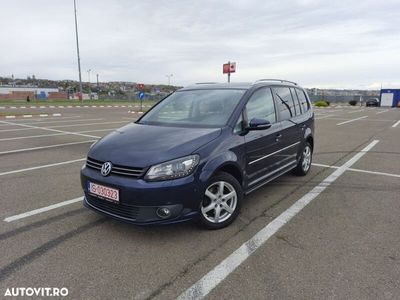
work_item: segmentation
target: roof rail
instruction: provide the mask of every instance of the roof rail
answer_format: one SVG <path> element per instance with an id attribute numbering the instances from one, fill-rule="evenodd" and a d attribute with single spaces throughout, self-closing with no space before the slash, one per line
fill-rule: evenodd
<path id="1" fill-rule="evenodd" d="M 261 79 L 254 82 L 254 83 L 266 81 L 277 81 L 282 83 L 287 82 L 285 83 L 290 83 L 295 85 L 299 85 L 295 82 L 281 79 Z"/>
<path id="2" fill-rule="evenodd" d="M 219 82 L 198 82 L 200 83 L 195 83 L 196 85 L 207 84 L 216 84 Z"/>

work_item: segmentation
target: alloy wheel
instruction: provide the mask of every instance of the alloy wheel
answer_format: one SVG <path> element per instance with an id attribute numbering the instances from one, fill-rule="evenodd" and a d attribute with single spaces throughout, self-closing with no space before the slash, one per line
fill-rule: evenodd
<path id="1" fill-rule="evenodd" d="M 235 210 L 237 205 L 237 195 L 236 191 L 233 186 L 229 183 L 225 181 L 218 181 L 211 184 L 206 190 L 204 199 L 201 206 L 201 212 L 204 218 L 210 222 L 215 223 L 221 223 L 225 221 L 231 217 Z"/>
<path id="2" fill-rule="evenodd" d="M 311 152 L 312 154 L 311 148 L 307 145 L 304 149 L 303 154 L 302 167 L 304 172 L 307 172 L 311 165 Z"/>

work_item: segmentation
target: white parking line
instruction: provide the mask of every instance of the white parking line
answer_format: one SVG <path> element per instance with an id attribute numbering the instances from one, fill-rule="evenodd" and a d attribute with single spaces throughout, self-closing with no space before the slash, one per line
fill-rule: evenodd
<path id="1" fill-rule="evenodd" d="M 35 215 L 51 210 L 68 205 L 78 202 L 82 201 L 84 197 L 79 197 L 77 198 L 65 201 L 55 204 L 37 209 L 20 214 L 5 218 L 4 221 L 7 222 L 12 222 L 18 220 Z"/>
<path id="2" fill-rule="evenodd" d="M 89 140 L 85 141 L 75 142 L 59 144 L 46 146 L 36 147 L 20 149 L 6 151 L 0 152 L 0 155 L 15 153 L 17 153 L 29 151 L 45 149 L 60 147 L 74 145 L 82 144 L 87 143 L 92 143 L 98 140 Z"/>
<path id="3" fill-rule="evenodd" d="M 398 121 L 394 124 L 392 126 L 393 128 L 397 127 L 400 123 L 400 120 Z"/>
<path id="4" fill-rule="evenodd" d="M 0 139 L 0 141 L 20 140 L 23 139 L 41 138 L 54 136 L 69 135 L 72 133 L 77 134 L 89 133 L 96 132 L 110 131 L 110 132 L 116 129 L 118 129 L 118 127 L 114 127 L 116 128 L 98 129 L 94 130 L 90 130 L 74 132 L 66 132 L 50 134 L 46 134 L 29 136 L 25 136 L 8 138 L 4 138 Z"/>
<path id="5" fill-rule="evenodd" d="M 58 124 L 62 123 L 83 122 L 90 121 L 94 121 L 105 120 L 102 118 L 84 119 L 80 118 L 81 119 L 63 120 L 59 120 L 59 118 L 56 120 L 51 120 L 45 119 L 42 121 L 29 122 L 23 123 L 21 121 L 21 124 L 29 125 L 42 124 L 56 123 Z"/>
<path id="6" fill-rule="evenodd" d="M 327 118 L 335 116 L 336 115 L 325 115 L 321 117 L 316 117 L 315 120 L 318 120 Z"/>
<path id="7" fill-rule="evenodd" d="M 79 159 L 73 160 L 60 162 L 51 164 L 44 165 L 33 167 L 22 169 L 21 169 L 10 171 L 0 173 L 0 177 L 1 176 L 18 173 L 35 170 L 46 168 L 63 165 L 79 162 L 86 160 L 86 158 L 81 158 Z"/>
<path id="8" fill-rule="evenodd" d="M 97 118 L 93 119 L 87 119 L 69 120 L 52 120 L 44 119 L 43 121 L 27 122 L 18 122 L 20 123 L 14 122 L 15 124 L 10 125 L 8 124 L 4 124 L 0 125 L 1 126 L 12 126 L 16 124 L 30 125 L 41 124 L 47 124 L 56 123 L 56 125 L 62 123 L 81 122 L 90 121 L 94 121 L 105 120 L 102 118 Z"/>
<path id="9" fill-rule="evenodd" d="M 358 110 L 353 111 L 349 112 L 348 113 L 350 114 L 360 112 L 366 110 L 364 109 L 360 109 Z"/>
<path id="10" fill-rule="evenodd" d="M 389 119 L 377 119 L 368 118 L 368 120 L 365 120 L 369 122 L 369 121 L 378 122 L 392 122 L 397 120 Z M 333 117 L 328 119 L 337 120 L 348 120 L 350 119 L 337 117 Z"/>
<path id="11" fill-rule="evenodd" d="M 348 171 L 371 174 L 375 175 L 379 175 L 393 177 L 400 178 L 400 174 L 396 174 L 390 173 L 381 172 L 365 170 L 361 169 L 349 168 Z M 321 164 L 316 163 L 312 163 L 313 166 L 329 168 L 338 169 L 339 167 L 337 166 Z"/>
<path id="12" fill-rule="evenodd" d="M 90 123 L 66 125 L 61 125 L 45 127 L 41 127 L 33 128 L 35 126 L 32 126 L 32 128 L 27 128 L 9 129 L 4 129 L 0 130 L 0 132 L 5 132 L 20 131 L 36 129 L 41 129 L 46 130 L 55 128 L 70 127 L 84 126 L 101 125 L 109 124 L 126 123 L 126 121 L 116 121 L 112 122 L 108 122 Z M 21 125 L 23 124 L 15 123 L 15 125 Z M 0 123 L 5 123 L 5 121 L 0 121 Z"/>
<path id="13" fill-rule="evenodd" d="M 51 128 L 34 126 L 30 125 L 22 124 L 14 124 L 11 122 L 5 122 L 7 123 L 20 126 L 29 128 L 30 129 L 40 129 L 55 132 L 61 133 L 65 133 L 71 135 L 75 135 L 84 137 L 95 138 L 97 139 L 101 137 L 97 136 L 96 136 L 84 134 L 72 132 L 60 130 L 55 129 Z M 3 122 L 4 124 L 4 121 Z"/>
<path id="14" fill-rule="evenodd" d="M 375 114 L 379 114 L 384 113 L 389 111 L 389 109 L 385 109 L 387 110 L 380 111 Z"/>
<path id="15" fill-rule="evenodd" d="M 35 121 L 40 122 L 40 120 L 46 121 L 51 120 L 56 120 L 73 119 L 78 119 L 82 117 L 80 116 L 67 116 L 63 117 L 54 117 L 38 118 L 30 120 L 30 122 Z M 21 123 L 25 123 L 27 121 L 25 120 L 16 120 L 15 122 L 21 121 Z"/>
<path id="16" fill-rule="evenodd" d="M 349 120 L 336 124 L 337 125 L 339 126 L 345 124 L 356 121 L 362 119 L 369 117 L 367 116 L 363 116 L 361 117 Z"/>
<path id="17" fill-rule="evenodd" d="M 242 245 L 214 268 L 179 296 L 177 299 L 202 299 L 248 258 L 252 254 L 305 207 L 335 181 L 346 171 L 380 141 L 375 140 L 346 162 L 325 179 L 316 186 L 308 193 L 298 200 L 290 207 L 262 229 L 250 239 Z"/>

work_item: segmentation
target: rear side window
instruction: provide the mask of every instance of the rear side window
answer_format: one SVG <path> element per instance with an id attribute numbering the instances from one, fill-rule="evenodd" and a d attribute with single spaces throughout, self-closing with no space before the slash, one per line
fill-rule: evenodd
<path id="1" fill-rule="evenodd" d="M 254 118 L 259 118 L 267 120 L 271 123 L 275 123 L 276 119 L 275 108 L 271 88 L 262 88 L 255 91 L 249 100 L 246 106 L 247 115 L 248 121 Z"/>
<path id="2" fill-rule="evenodd" d="M 295 110 L 296 115 L 301 115 L 302 112 L 298 98 L 294 89 L 293 88 L 289 89 L 291 90 L 292 96 L 294 102 Z"/>
<path id="3" fill-rule="evenodd" d="M 273 89 L 276 97 L 277 105 L 280 115 L 280 119 L 283 120 L 289 119 L 295 116 L 295 112 L 294 103 L 291 94 L 290 89 L 287 87 L 277 87 Z"/>
<path id="4" fill-rule="evenodd" d="M 303 111 L 304 112 L 308 111 L 310 108 L 309 104 L 305 95 L 304 91 L 301 90 L 296 88 L 296 93 Z"/>

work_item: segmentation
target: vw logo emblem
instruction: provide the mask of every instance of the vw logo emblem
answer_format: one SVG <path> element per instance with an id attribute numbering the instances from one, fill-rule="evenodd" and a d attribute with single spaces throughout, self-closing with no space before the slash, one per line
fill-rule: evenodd
<path id="1" fill-rule="evenodd" d="M 101 174 L 104 176 L 108 176 L 110 173 L 112 169 L 112 163 L 110 162 L 106 162 L 102 165 L 101 170 Z"/>

